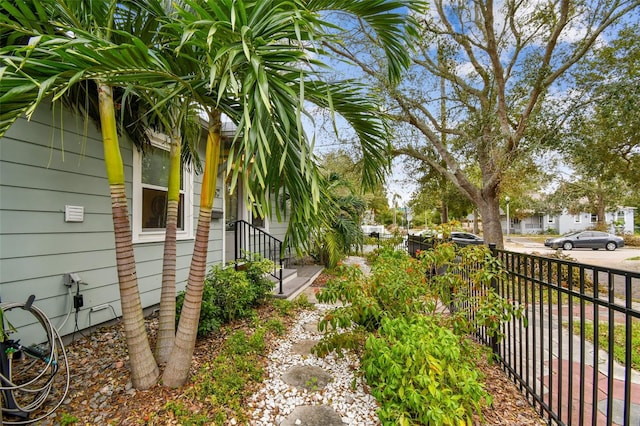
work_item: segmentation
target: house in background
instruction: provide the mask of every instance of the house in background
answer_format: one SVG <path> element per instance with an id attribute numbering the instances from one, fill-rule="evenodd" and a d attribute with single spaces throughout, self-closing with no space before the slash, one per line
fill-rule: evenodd
<path id="1" fill-rule="evenodd" d="M 565 210 L 558 214 L 531 213 L 524 217 L 509 217 L 510 227 L 509 234 L 539 234 L 545 232 L 551 232 L 559 234 L 563 234 L 573 231 L 578 231 L 593 228 L 596 224 L 598 219 L 596 215 L 589 213 L 582 212 L 574 215 Z M 635 207 L 619 207 L 615 212 L 606 212 L 605 222 L 609 228 L 608 231 L 614 233 L 634 233 L 634 223 Z M 503 231 L 506 235 L 507 225 L 506 215 L 503 211 L 501 219 Z"/>
<path id="2" fill-rule="evenodd" d="M 92 123 L 86 126 L 81 117 L 57 106 L 39 108 L 30 121 L 20 118 L 0 141 L 0 297 L 2 302 L 24 302 L 32 294 L 36 296 L 35 303 L 52 321 L 63 336 L 121 316 L 109 187 L 106 175 L 101 134 Z M 125 136 L 120 138 L 141 301 L 144 308 L 151 308 L 159 304 L 164 238 L 164 203 L 167 181 L 166 171 L 167 147 L 160 135 L 153 137 L 153 147 L 141 154 Z M 207 260 L 208 266 L 234 260 L 225 247 L 235 243 L 226 229 L 236 220 L 252 221 L 264 232 L 272 231 L 282 239 L 288 224 L 269 220 L 258 223 L 251 217 L 238 194 L 229 194 L 225 184 L 224 167 L 220 167 L 210 233 Z M 194 243 L 201 183 L 201 176 L 191 167 L 183 167 L 177 242 L 177 290 L 185 289 Z M 83 306 L 71 315 L 75 293 L 82 294 Z M 226 136 L 231 138 L 234 129 L 227 126 Z M 72 272 L 75 279 L 70 285 L 69 276 Z M 206 146 L 203 138 L 202 151 Z"/>

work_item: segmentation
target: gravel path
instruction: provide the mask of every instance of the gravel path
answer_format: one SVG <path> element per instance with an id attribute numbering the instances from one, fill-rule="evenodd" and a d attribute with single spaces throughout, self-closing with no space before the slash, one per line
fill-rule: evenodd
<path id="1" fill-rule="evenodd" d="M 352 425 L 380 425 L 375 412 L 379 405 L 369 393 L 366 385 L 356 373 L 360 360 L 346 352 L 342 358 L 333 354 L 321 359 L 309 353 L 309 349 L 321 336 L 317 329 L 317 322 L 330 306 L 316 303 L 316 310 L 303 311 L 287 322 L 287 334 L 268 343 L 269 351 L 265 358 L 265 381 L 256 385 L 253 395 L 245 401 L 251 419 L 248 423 L 232 422 L 228 423 L 263 426 L 318 425 L 326 426 L 340 423 Z M 208 402 L 195 400 L 185 395 L 190 385 L 177 389 L 171 389 L 158 385 L 147 391 L 139 391 L 132 388 L 127 365 L 129 361 L 121 322 L 94 332 L 67 346 L 71 376 L 71 388 L 64 402 L 55 415 L 37 424 L 45 426 L 59 425 L 64 414 L 77 418 L 77 425 L 157 425 L 180 424 L 165 408 L 168 401 L 185 404 L 192 413 L 206 413 Z M 481 360 L 478 365 L 485 377 L 485 386 L 494 399 L 494 404 L 484 412 L 484 421 L 474 423 L 478 425 L 539 425 L 544 424 L 517 389 L 498 366 Z M 225 339 L 224 335 L 215 334 L 197 342 L 191 373 L 195 377 L 202 366 L 212 361 Z M 324 387 L 312 380 L 302 386 L 288 384 L 284 377 L 296 366 L 307 366 L 326 371 L 330 378 Z M 325 414 L 335 413 L 338 417 L 338 423 L 310 423 L 304 407 L 325 408 Z M 310 287 L 305 292 L 310 302 L 316 302 L 314 295 L 319 287 Z M 155 334 L 157 322 L 149 319 L 147 326 L 151 335 Z M 265 321 L 273 315 L 267 310 L 260 310 L 260 320 Z"/>
<path id="2" fill-rule="evenodd" d="M 366 390 L 361 378 L 355 374 L 359 364 L 358 359 L 351 353 L 345 353 L 343 357 L 331 354 L 324 358 L 320 358 L 303 349 L 296 354 L 295 344 L 299 342 L 311 343 L 320 339 L 321 335 L 317 330 L 317 324 L 324 312 L 332 307 L 327 305 L 317 305 L 317 310 L 303 312 L 289 332 L 277 345 L 276 349 L 269 354 L 268 377 L 263 383 L 261 389 L 250 398 L 249 406 L 253 408 L 253 424 L 258 426 L 277 425 L 286 420 L 296 407 L 326 405 L 332 407 L 346 425 L 380 425 L 375 412 L 378 407 L 376 400 Z M 282 378 L 293 366 L 312 366 L 321 368 L 330 374 L 331 379 L 327 385 L 318 389 L 306 389 L 286 383 Z M 300 419 L 300 424 L 309 424 Z"/>

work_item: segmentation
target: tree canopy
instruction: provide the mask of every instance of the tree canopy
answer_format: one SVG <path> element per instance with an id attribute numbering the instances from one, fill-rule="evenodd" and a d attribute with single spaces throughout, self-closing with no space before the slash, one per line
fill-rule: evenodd
<path id="1" fill-rule="evenodd" d="M 585 58 L 597 42 L 615 32 L 617 24 L 629 14 L 635 14 L 640 3 L 636 0 L 616 1 L 602 0 L 578 4 L 570 0 L 562 0 L 545 3 L 523 1 L 456 3 L 436 0 L 429 2 L 430 12 L 417 18 L 421 25 L 412 53 L 411 66 L 398 86 L 388 85 L 374 39 L 364 27 L 345 35 L 346 42 L 332 50 L 356 65 L 359 70 L 387 100 L 388 115 L 412 130 L 410 139 L 400 136 L 394 142 L 395 154 L 416 158 L 448 179 L 456 188 L 476 205 L 481 213 L 486 241 L 502 245 L 499 204 L 505 181 L 517 178 L 518 166 L 555 137 L 556 123 L 547 123 L 542 111 L 555 103 L 554 96 L 561 96 L 567 89 L 569 70 Z M 477 180 L 473 175 L 475 170 L 480 172 Z"/>

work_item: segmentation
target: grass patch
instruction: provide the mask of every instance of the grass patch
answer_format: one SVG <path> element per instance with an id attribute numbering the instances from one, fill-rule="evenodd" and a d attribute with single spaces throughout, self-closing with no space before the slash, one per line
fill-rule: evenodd
<path id="1" fill-rule="evenodd" d="M 549 235 L 551 234 L 544 235 L 540 235 L 528 234 L 526 235 L 518 235 L 518 237 L 522 237 L 527 239 L 533 241 L 543 244 L 545 241 L 547 239 L 556 237 L 558 235 Z"/>
<path id="2" fill-rule="evenodd" d="M 625 260 L 632 261 L 640 261 L 640 256 L 636 256 L 634 257 L 628 258 Z"/>
<path id="3" fill-rule="evenodd" d="M 614 327 L 614 348 L 613 353 L 614 359 L 624 365 L 625 364 L 626 328 L 624 324 L 616 324 Z M 636 370 L 640 369 L 640 321 L 632 321 L 632 326 L 631 343 L 632 347 L 631 352 L 631 367 Z M 600 322 L 598 329 L 599 347 L 609 353 L 609 327 L 607 322 Z M 585 338 L 592 343 L 594 342 L 594 332 L 595 328 L 593 322 L 584 322 L 585 334 Z M 580 334 L 580 322 L 574 322 L 573 330 L 575 334 Z"/>

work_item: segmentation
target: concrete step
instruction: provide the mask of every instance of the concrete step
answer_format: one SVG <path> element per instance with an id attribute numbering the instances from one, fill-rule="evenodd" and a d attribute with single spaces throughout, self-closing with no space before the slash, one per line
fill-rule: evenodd
<path id="1" fill-rule="evenodd" d="M 283 279 L 283 283 L 285 283 L 298 277 L 298 273 L 297 269 L 283 269 L 282 273 Z M 277 283 L 278 279 L 269 274 L 268 278 L 275 283 Z"/>
<path id="2" fill-rule="evenodd" d="M 298 270 L 294 270 L 295 273 L 287 273 L 285 277 L 285 271 L 290 271 L 285 269 L 283 272 L 283 280 L 282 293 L 280 293 L 280 289 L 278 283 L 274 281 L 274 297 L 283 299 L 292 300 L 313 283 L 314 280 L 319 276 L 323 269 L 324 268 L 318 266 L 312 269 L 307 267 L 302 272 L 301 276 L 298 275 Z"/>

